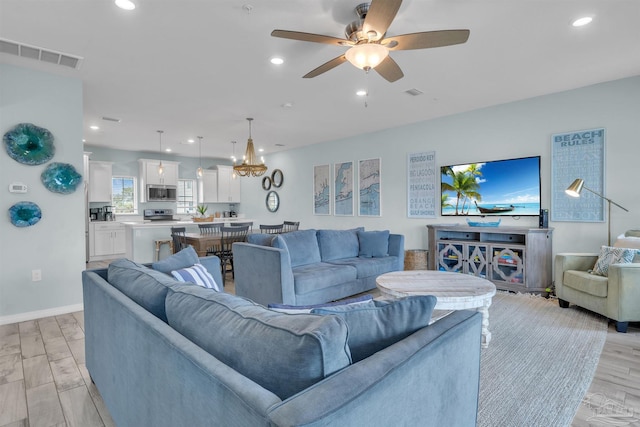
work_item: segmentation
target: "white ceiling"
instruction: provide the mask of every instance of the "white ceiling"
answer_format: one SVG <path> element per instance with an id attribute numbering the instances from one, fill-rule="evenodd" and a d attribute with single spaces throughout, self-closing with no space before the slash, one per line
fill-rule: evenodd
<path id="1" fill-rule="evenodd" d="M 248 135 L 247 117 L 253 117 L 253 140 L 268 153 L 403 125 L 479 108 L 640 74 L 640 0 L 405 0 L 387 34 L 391 35 L 443 29 L 471 29 L 467 44 L 425 50 L 397 51 L 390 54 L 404 71 L 405 77 L 391 84 L 373 72 L 369 75 L 346 63 L 314 79 L 301 79 L 307 72 L 344 52 L 346 48 L 274 38 L 269 35 L 276 28 L 343 37 L 345 26 L 356 18 L 353 10 L 359 0 L 134 0 L 138 6 L 132 13 L 117 8 L 111 0 L 0 0 L 0 38 L 84 57 L 79 71 L 0 53 L 0 61 L 82 79 L 84 94 L 84 137 L 88 144 L 129 150 L 158 151 L 159 142 L 156 130 L 164 129 L 163 146 L 172 148 L 175 154 L 198 157 L 198 146 L 185 141 L 202 134 L 204 157 L 226 157 L 232 154 L 232 140 L 237 140 L 236 153 L 242 155 Z M 584 15 L 594 16 L 593 24 L 580 28 L 570 27 L 571 20 Z M 368 108 L 355 92 L 363 87 L 369 89 Z M 277 54 L 285 59 L 284 65 L 274 66 L 268 60 Z M 424 94 L 413 97 L 404 92 L 415 87 Z M 105 121 L 101 117 L 120 118 L 120 123 Z M 101 127 L 98 132 L 88 129 L 93 123 Z M 252 3 L 250 14 L 242 5 Z"/>

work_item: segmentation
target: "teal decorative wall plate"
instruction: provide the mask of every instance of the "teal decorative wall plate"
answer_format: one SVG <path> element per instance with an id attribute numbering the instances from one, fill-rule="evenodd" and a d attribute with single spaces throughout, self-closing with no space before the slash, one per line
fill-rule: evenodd
<path id="1" fill-rule="evenodd" d="M 55 153 L 54 137 L 47 129 L 36 126 L 30 123 L 20 123 L 4 134 L 3 138 L 6 150 L 10 157 L 22 164 L 31 165 L 38 165 L 43 164 L 52 159 Z"/>
<path id="2" fill-rule="evenodd" d="M 82 181 L 82 175 L 77 172 L 72 164 L 53 162 L 41 173 L 41 180 L 44 186 L 50 191 L 65 194 L 73 193 Z"/>
<path id="3" fill-rule="evenodd" d="M 17 227 L 26 227 L 34 225 L 41 219 L 42 214 L 38 205 L 32 202 L 27 201 L 23 201 L 15 204 L 9 208 L 9 215 L 12 224 Z"/>

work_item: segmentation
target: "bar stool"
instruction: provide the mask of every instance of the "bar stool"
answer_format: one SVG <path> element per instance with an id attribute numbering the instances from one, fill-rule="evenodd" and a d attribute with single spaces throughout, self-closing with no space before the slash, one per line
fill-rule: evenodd
<path id="1" fill-rule="evenodd" d="M 173 240 L 171 239 L 162 239 L 160 240 L 155 240 L 155 261 L 159 261 L 159 257 L 160 249 L 163 245 L 168 244 L 169 246 L 170 254 L 173 254 L 174 247 L 173 246 Z"/>

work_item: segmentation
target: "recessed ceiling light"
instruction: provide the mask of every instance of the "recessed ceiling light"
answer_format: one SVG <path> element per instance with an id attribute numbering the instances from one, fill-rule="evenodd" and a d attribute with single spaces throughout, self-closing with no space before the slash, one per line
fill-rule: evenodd
<path id="1" fill-rule="evenodd" d="M 281 65 L 284 63 L 284 59 L 280 57 L 274 57 L 270 59 L 270 62 L 275 65 Z"/>
<path id="2" fill-rule="evenodd" d="M 365 96 L 367 95 L 367 91 L 365 90 L 358 90 L 356 93 L 357 96 Z"/>
<path id="3" fill-rule="evenodd" d="M 585 16 L 577 19 L 572 22 L 571 25 L 575 27 L 579 27 L 584 26 L 592 22 L 593 21 L 593 17 L 589 16 Z"/>
<path id="4" fill-rule="evenodd" d="M 122 9 L 127 10 L 131 10 L 135 9 L 136 5 L 130 0 L 115 0 L 115 2 L 116 6 Z"/>
<path id="5" fill-rule="evenodd" d="M 264 152 L 264 149 L 263 148 L 259 148 L 258 151 L 260 152 Z"/>
<path id="6" fill-rule="evenodd" d="M 165 150 L 166 152 L 170 152 L 173 150 L 170 148 L 166 148 Z"/>
<path id="7" fill-rule="evenodd" d="M 82 139 L 82 142 L 85 143 L 86 141 L 86 139 Z"/>
<path id="8" fill-rule="evenodd" d="M 99 126 L 93 125 L 89 127 L 91 128 L 90 129 L 94 130 L 98 130 L 100 129 Z"/>
<path id="9" fill-rule="evenodd" d="M 196 141 L 193 139 L 188 139 L 187 143 L 188 142 L 189 143 L 193 143 Z"/>

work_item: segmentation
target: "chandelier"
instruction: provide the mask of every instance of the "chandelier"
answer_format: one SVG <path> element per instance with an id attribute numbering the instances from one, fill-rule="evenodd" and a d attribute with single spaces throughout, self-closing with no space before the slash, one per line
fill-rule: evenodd
<path id="1" fill-rule="evenodd" d="M 251 135 L 251 122 L 254 118 L 248 118 L 245 120 L 249 121 L 249 136 L 245 153 L 242 164 L 233 166 L 233 170 L 240 176 L 250 176 L 257 177 L 263 175 L 267 171 L 267 167 L 263 162 L 258 164 L 256 157 L 253 142 Z"/>

